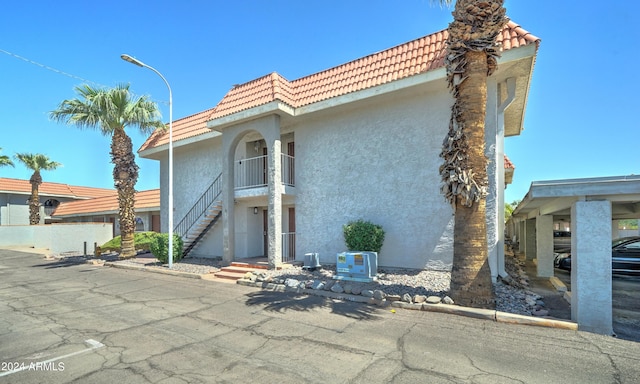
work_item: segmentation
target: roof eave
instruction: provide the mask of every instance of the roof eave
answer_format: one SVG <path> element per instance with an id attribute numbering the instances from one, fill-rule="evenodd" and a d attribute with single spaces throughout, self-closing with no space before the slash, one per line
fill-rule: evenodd
<path id="1" fill-rule="evenodd" d="M 212 131 L 206 133 L 193 136 L 173 142 L 173 146 L 175 150 L 175 148 L 210 139 L 220 136 L 219 132 Z M 155 160 L 159 160 L 163 157 L 164 153 L 168 151 L 169 145 L 168 143 L 159 146 L 137 151 L 140 157 Z"/>
<path id="2" fill-rule="evenodd" d="M 223 132 L 226 127 L 240 123 L 240 122 L 252 120 L 265 116 L 274 114 L 294 116 L 296 109 L 279 100 L 275 100 L 265 104 L 252 108 L 240 111 L 235 113 L 210 120 L 207 123 L 207 128 L 219 134 Z"/>
<path id="3" fill-rule="evenodd" d="M 498 68 L 509 63 L 522 62 L 522 67 L 514 74 L 507 72 L 503 74 L 505 78 L 515 76 L 517 80 L 516 91 L 516 97 L 513 105 L 508 108 L 505 112 L 505 128 L 504 126 L 505 137 L 520 135 L 524 129 L 524 121 L 525 115 L 533 72 L 534 65 L 538 47 L 538 43 L 534 43 L 504 51 L 498 61 Z"/>
<path id="4" fill-rule="evenodd" d="M 225 128 L 239 123 L 245 121 L 256 119 L 265 115 L 275 114 L 295 117 L 355 102 L 377 96 L 428 83 L 435 81 L 446 79 L 446 69 L 442 67 L 401 79 L 377 86 L 341 95 L 296 108 L 278 100 L 219 118 L 208 121 L 207 126 L 208 128 L 218 132 L 223 132 Z"/>

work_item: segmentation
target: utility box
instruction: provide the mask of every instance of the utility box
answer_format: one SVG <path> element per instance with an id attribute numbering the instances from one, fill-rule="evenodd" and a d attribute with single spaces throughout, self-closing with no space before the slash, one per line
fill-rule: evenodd
<path id="1" fill-rule="evenodd" d="M 304 256 L 304 260 L 303 269 L 314 270 L 321 267 L 320 263 L 319 262 L 319 254 L 317 253 L 306 253 Z"/>
<path id="2" fill-rule="evenodd" d="M 364 282 L 369 282 L 377 280 L 377 252 L 343 252 L 337 254 L 336 270 L 337 274 L 333 279 L 340 280 L 344 280 Z"/>

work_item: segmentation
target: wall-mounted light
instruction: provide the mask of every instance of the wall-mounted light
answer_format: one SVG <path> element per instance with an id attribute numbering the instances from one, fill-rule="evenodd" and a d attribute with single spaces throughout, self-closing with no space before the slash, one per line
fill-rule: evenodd
<path id="1" fill-rule="evenodd" d="M 256 214 L 257 216 L 258 212 L 258 207 L 254 207 L 254 214 Z"/>

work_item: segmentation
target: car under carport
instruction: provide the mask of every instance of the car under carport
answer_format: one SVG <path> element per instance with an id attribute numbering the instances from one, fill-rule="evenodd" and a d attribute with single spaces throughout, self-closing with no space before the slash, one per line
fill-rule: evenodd
<path id="1" fill-rule="evenodd" d="M 611 265 L 611 239 L 617 236 L 617 220 L 640 218 L 640 176 L 630 175 L 626 176 L 538 181 L 532 183 L 527 194 L 514 211 L 506 226 L 507 236 L 519 239 L 517 251 L 524 253 L 526 258 L 537 262 L 537 276 L 550 278 L 554 276 L 553 223 L 561 221 L 570 222 L 571 234 L 572 263 L 571 284 L 571 319 L 577 322 L 580 329 L 601 334 L 613 334 L 612 322 Z"/>

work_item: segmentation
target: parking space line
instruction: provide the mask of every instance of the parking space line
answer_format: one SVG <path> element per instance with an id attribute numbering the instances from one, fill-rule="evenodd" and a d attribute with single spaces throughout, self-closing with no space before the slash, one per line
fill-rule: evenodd
<path id="1" fill-rule="evenodd" d="M 54 358 L 44 361 L 38 362 L 34 362 L 27 364 L 23 364 L 20 368 L 0 373 L 0 377 L 9 375 L 26 370 L 33 369 L 30 367 L 41 367 L 46 366 L 51 363 L 59 360 L 74 356 L 81 354 L 100 348 L 105 345 L 93 339 L 89 339 L 84 342 L 90 346 L 90 348 L 68 354 Z"/>

